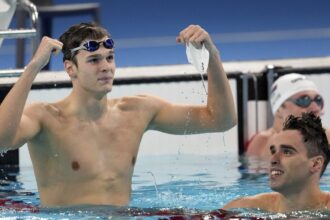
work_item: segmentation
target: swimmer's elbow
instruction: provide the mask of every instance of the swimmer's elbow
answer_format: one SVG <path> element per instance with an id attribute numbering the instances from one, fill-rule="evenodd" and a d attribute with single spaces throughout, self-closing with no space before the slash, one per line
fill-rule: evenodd
<path id="1" fill-rule="evenodd" d="M 7 149 L 5 148 L 10 148 L 11 144 L 12 143 L 11 138 L 6 137 L 8 136 L 0 135 L 0 149 L 1 151 Z"/>
<path id="2" fill-rule="evenodd" d="M 228 130 L 232 128 L 237 125 L 237 118 L 236 114 L 231 114 L 231 115 L 227 120 L 225 124 L 226 128 L 225 126 L 225 130 Z"/>
<path id="3" fill-rule="evenodd" d="M 213 125 L 216 132 L 221 132 L 226 131 L 232 128 L 237 125 L 237 119 L 236 112 L 234 111 L 221 111 L 218 109 L 207 108 L 207 113 L 206 113 L 212 122 Z"/>
<path id="4" fill-rule="evenodd" d="M 0 151 L 1 153 L 6 152 L 10 150 L 14 150 L 18 148 L 19 148 L 20 145 L 17 143 L 15 143 L 15 138 L 11 137 L 8 137 L 0 136 Z"/>
<path id="5" fill-rule="evenodd" d="M 228 116 L 222 116 L 216 123 L 216 127 L 217 131 L 221 132 L 226 131 L 232 128 L 237 125 L 237 118 L 235 114 L 232 114 Z"/>
<path id="6" fill-rule="evenodd" d="M 0 142 L 0 154 L 5 153 L 8 151 L 16 149 L 16 148 L 18 148 L 13 145 L 8 143 L 2 142 Z"/>

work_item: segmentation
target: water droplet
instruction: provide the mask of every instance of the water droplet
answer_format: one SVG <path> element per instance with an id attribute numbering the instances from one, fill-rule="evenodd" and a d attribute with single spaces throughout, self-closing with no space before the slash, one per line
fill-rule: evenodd
<path id="1" fill-rule="evenodd" d="M 156 179 L 154 175 L 151 171 L 146 172 L 152 176 L 154 181 L 154 185 L 157 197 L 159 196 L 159 192 L 158 191 Z"/>

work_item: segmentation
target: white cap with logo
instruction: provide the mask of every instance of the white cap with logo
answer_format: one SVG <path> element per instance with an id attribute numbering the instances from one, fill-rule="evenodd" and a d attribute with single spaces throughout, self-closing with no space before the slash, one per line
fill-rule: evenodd
<path id="1" fill-rule="evenodd" d="M 270 100 L 271 108 L 274 115 L 278 109 L 287 99 L 296 94 L 303 91 L 314 91 L 319 92 L 316 86 L 313 82 L 309 80 L 303 75 L 296 73 L 290 73 L 292 74 L 287 74 L 277 79 L 273 84 L 271 90 L 271 95 Z"/>

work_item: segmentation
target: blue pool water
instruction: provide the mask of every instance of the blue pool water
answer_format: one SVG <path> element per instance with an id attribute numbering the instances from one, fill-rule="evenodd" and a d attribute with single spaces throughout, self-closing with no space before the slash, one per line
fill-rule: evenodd
<path id="1" fill-rule="evenodd" d="M 210 217 L 210 213 L 223 212 L 218 209 L 234 198 L 270 191 L 268 187 L 268 178 L 266 174 L 261 174 L 266 170 L 253 168 L 247 169 L 239 162 L 236 154 L 224 153 L 223 155 L 211 156 L 182 155 L 158 156 L 143 156 L 138 159 L 133 177 L 132 194 L 131 202 L 128 207 L 121 208 L 109 206 L 83 206 L 47 209 L 38 207 L 39 200 L 32 167 L 20 167 L 17 173 L 14 168 L 5 167 L 1 169 L 0 202 L 0 219 L 127 219 L 219 219 L 219 217 Z M 286 215 L 265 213 L 258 210 L 236 210 L 235 216 L 252 217 L 279 219 L 287 217 Z M 300 217 L 305 216 L 319 218 L 330 218 L 330 213 L 310 212 L 297 212 L 290 215 Z M 327 170 L 321 181 L 321 189 L 330 191 L 330 174 Z"/>

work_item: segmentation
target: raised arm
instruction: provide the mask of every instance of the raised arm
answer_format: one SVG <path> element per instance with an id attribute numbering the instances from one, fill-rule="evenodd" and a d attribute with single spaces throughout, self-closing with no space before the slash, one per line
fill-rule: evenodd
<path id="1" fill-rule="evenodd" d="M 44 37 L 41 42 L 38 49 L 30 62 L 26 67 L 21 76 L 7 95 L 0 106 L 0 150 L 14 149 L 22 145 L 39 132 L 40 128 L 39 123 L 34 116 L 36 113 L 32 107 L 23 112 L 26 101 L 34 79 L 40 70 L 48 63 L 51 53 L 61 51 L 62 43 L 54 39 Z"/>
<path id="2" fill-rule="evenodd" d="M 200 133 L 207 132 L 224 131 L 229 129 L 236 125 L 236 113 L 233 98 L 228 80 L 222 64 L 218 50 L 212 41 L 208 33 L 198 25 L 191 25 L 182 30 L 177 38 L 177 42 L 185 44 L 189 42 L 198 47 L 204 44 L 210 55 L 209 63 L 207 71 L 208 77 L 208 89 L 207 104 L 203 106 L 181 105 L 174 104 L 163 101 L 160 108 L 153 121 L 151 128 L 171 133 L 179 134 L 182 133 Z"/>

